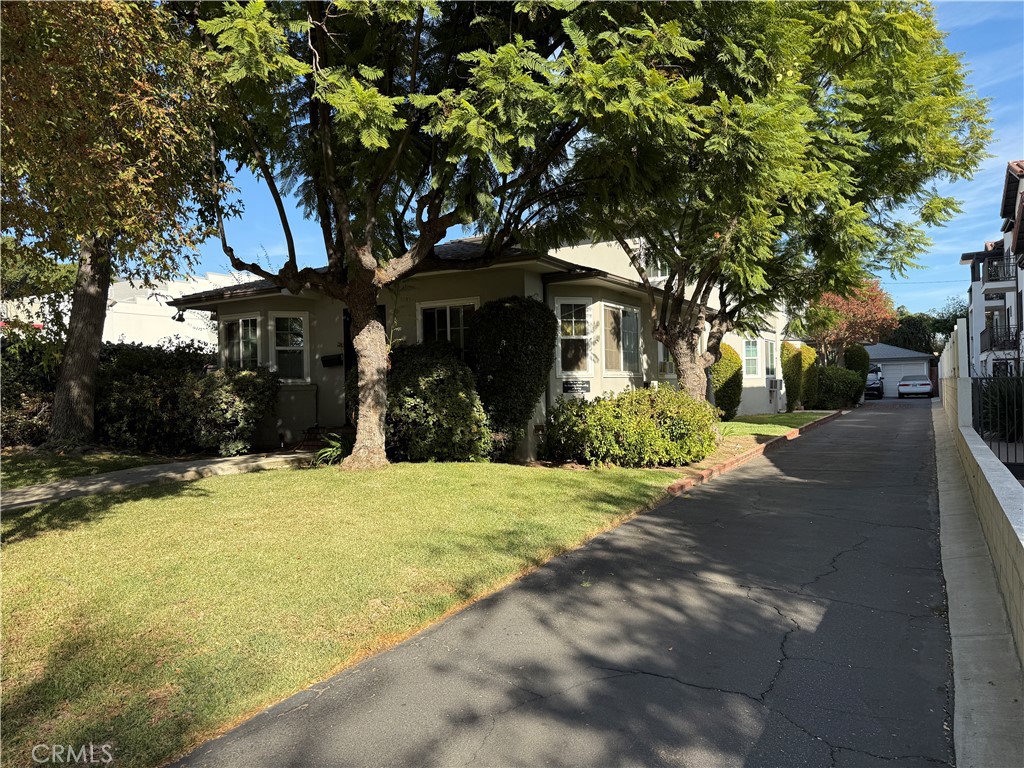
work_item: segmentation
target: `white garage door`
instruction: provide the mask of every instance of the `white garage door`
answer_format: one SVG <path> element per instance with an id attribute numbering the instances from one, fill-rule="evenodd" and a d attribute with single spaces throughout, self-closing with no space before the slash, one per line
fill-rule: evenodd
<path id="1" fill-rule="evenodd" d="M 886 397 L 897 397 L 897 386 L 901 378 L 906 375 L 928 375 L 928 360 L 923 360 L 919 362 L 903 363 L 880 363 L 884 380 L 884 389 Z"/>

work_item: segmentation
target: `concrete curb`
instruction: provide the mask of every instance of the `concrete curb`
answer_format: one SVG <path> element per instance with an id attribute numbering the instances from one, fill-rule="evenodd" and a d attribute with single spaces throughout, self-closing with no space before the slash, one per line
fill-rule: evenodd
<path id="1" fill-rule="evenodd" d="M 701 470 L 697 477 L 688 478 L 677 481 L 668 486 L 667 491 L 671 496 L 679 496 L 684 492 L 707 482 L 763 454 L 768 450 L 778 447 L 787 442 L 797 438 L 806 432 L 830 422 L 849 412 L 841 410 L 832 413 L 798 428 L 789 431 L 709 469 Z"/>
<path id="2" fill-rule="evenodd" d="M 2 507 L 5 512 L 85 496 L 116 492 L 130 488 L 177 482 L 191 481 L 214 475 L 241 474 L 276 469 L 309 466 L 315 453 L 309 452 L 296 452 L 287 454 L 271 453 L 141 466 L 128 469 L 3 491 Z"/>

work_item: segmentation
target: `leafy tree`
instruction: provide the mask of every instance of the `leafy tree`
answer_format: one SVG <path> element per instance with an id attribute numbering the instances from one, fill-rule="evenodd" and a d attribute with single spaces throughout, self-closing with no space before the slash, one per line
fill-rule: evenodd
<path id="1" fill-rule="evenodd" d="M 960 296 L 949 296 L 941 309 L 931 309 L 928 314 L 932 317 L 932 331 L 938 337 L 944 340 L 949 338 L 955 329 L 957 319 L 968 317 L 969 307 L 965 299 Z"/>
<path id="2" fill-rule="evenodd" d="M 258 0 L 249 3 L 199 4 L 178 10 L 192 22 L 226 92 L 226 110 L 215 131 L 215 149 L 253 169 L 264 181 L 276 204 L 287 244 L 288 258 L 276 271 L 237 256 L 220 227 L 223 249 L 233 265 L 296 292 L 310 287 L 349 306 L 359 375 L 359 415 L 356 443 L 346 468 L 383 465 L 388 353 L 386 334 L 375 310 L 381 290 L 434 260 L 433 248 L 455 224 L 475 224 L 483 236 L 483 260 L 494 258 L 523 230 L 544 221 L 559 204 L 571 171 L 588 145 L 603 138 L 688 130 L 687 104 L 700 86 L 672 66 L 700 43 L 687 38 L 673 17 L 685 9 L 665 9 L 663 19 L 649 14 L 642 3 L 582 4 L 572 1 L 499 3 L 318 3 L 269 5 Z M 326 265 L 320 269 L 300 268 L 281 194 L 295 188 L 321 228 Z"/>
<path id="3" fill-rule="evenodd" d="M 168 10 L 155 4 L 102 1 L 91 3 L 6 3 L 0 9 L 3 38 L 0 117 L 2 125 L 2 228 L 18 245 L 6 255 L 4 268 L 27 278 L 30 291 L 66 288 L 59 280 L 66 262 L 77 262 L 68 332 L 55 397 L 50 441 L 61 444 L 88 442 L 93 435 L 95 378 L 110 281 L 113 274 L 144 280 L 171 275 L 188 262 L 188 252 L 207 231 L 196 217 L 202 199 L 213 190 L 202 147 L 210 116 L 208 81 L 200 57 L 180 35 Z"/>
<path id="4" fill-rule="evenodd" d="M 844 366 L 844 351 L 853 343 L 873 344 L 878 342 L 880 338 L 895 329 L 897 321 L 891 298 L 881 287 L 877 281 L 870 281 L 847 297 L 827 293 L 813 303 L 807 311 L 805 323 L 808 338 L 817 350 L 819 363 Z"/>
<path id="5" fill-rule="evenodd" d="M 914 314 L 907 314 L 899 318 L 897 327 L 889 334 L 882 339 L 884 343 L 903 348 L 923 352 L 932 353 L 935 349 L 934 318 L 924 312 Z"/>
<path id="6" fill-rule="evenodd" d="M 961 62 L 946 49 L 929 7 L 907 3 L 688 4 L 679 13 L 685 34 L 704 43 L 675 64 L 701 86 L 687 130 L 634 139 L 615 153 L 596 143 L 584 178 L 599 179 L 570 213 L 579 220 L 567 233 L 617 238 L 630 257 L 651 298 L 654 336 L 671 350 L 681 384 L 694 396 L 704 396 L 706 370 L 717 359 L 720 340 L 728 330 L 755 330 L 774 307 L 802 308 L 821 292 L 849 295 L 874 268 L 903 272 L 927 243 L 923 227 L 944 223 L 958 210 L 956 202 L 933 191 L 934 180 L 968 177 L 981 161 L 987 136 L 984 104 L 967 87 Z M 664 285 L 653 285 L 647 273 L 655 259 L 669 267 Z M 710 327 L 707 351 L 701 351 L 701 335 Z"/>

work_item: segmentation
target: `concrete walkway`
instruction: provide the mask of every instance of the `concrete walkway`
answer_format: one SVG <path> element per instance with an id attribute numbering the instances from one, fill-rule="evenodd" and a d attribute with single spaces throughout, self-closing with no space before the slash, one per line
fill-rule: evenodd
<path id="1" fill-rule="evenodd" d="M 953 724 L 959 738 L 974 738 L 954 713 L 949 628 L 939 545 L 939 503 L 930 402 L 894 407 L 862 408 L 614 530 L 399 646 L 277 704 L 178 762 L 179 766 L 629 766 L 933 766 L 954 764 Z M 992 766 L 1015 766 L 1013 752 L 986 751 Z M 1004 704 L 1012 697 L 1012 677 L 991 680 Z M 968 605 L 979 596 L 950 593 L 952 606 Z"/>
<path id="2" fill-rule="evenodd" d="M 213 475 L 239 474 L 280 468 L 308 466 L 314 457 L 313 452 L 291 452 L 287 453 L 268 453 L 150 465 L 2 491 L 2 509 L 8 511 L 83 496 L 114 492 L 133 487 L 194 480 Z"/>

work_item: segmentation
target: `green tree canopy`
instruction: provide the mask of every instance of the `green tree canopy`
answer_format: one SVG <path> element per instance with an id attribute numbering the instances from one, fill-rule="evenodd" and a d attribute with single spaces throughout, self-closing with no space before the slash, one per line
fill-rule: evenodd
<path id="1" fill-rule="evenodd" d="M 592 160 L 578 181 L 587 191 L 549 229 L 552 238 L 614 237 L 626 248 L 657 309 L 653 315 L 654 335 L 671 349 L 681 383 L 696 397 L 705 390 L 705 373 L 726 330 L 758 327 L 769 310 L 788 305 L 797 311 L 822 292 L 850 294 L 876 269 L 904 273 L 927 243 L 923 228 L 944 223 L 958 210 L 956 201 L 935 192 L 934 182 L 969 176 L 979 164 L 987 137 L 985 103 L 968 89 L 959 57 L 947 51 L 928 4 L 895 2 L 796 2 L 745 4 L 709 3 L 664 11 L 678 14 L 685 36 L 704 43 L 675 65 L 702 88 L 691 106 L 689 128 L 652 136 L 633 136 L 615 152 L 599 140 L 589 144 Z M 665 284 L 653 286 L 646 273 L 654 259 L 669 267 Z M 708 353 L 701 352 L 701 336 L 711 326 Z"/>
<path id="2" fill-rule="evenodd" d="M 603 139 L 619 147 L 631 137 L 691 132 L 691 101 L 701 88 L 699 80 L 676 67 L 702 45 L 682 31 L 686 5 L 652 8 L 643 3 L 585 4 L 574 1 L 477 3 L 317 3 L 272 5 L 259 2 L 202 4 L 187 10 L 226 94 L 225 112 L 216 127 L 216 150 L 257 172 L 276 201 L 289 251 L 284 263 L 270 269 L 235 253 L 221 228 L 222 245 L 232 264 L 295 291 L 311 287 L 349 306 L 359 371 L 359 416 L 356 445 L 346 467 L 384 464 L 386 337 L 375 310 L 380 289 L 431 262 L 435 246 L 455 224 L 475 225 L 483 236 L 484 259 L 498 254 L 523 231 L 542 222 L 559 203 L 564 183 L 589 146 Z M 300 268 L 281 195 L 296 189 L 322 230 L 326 269 Z"/>

